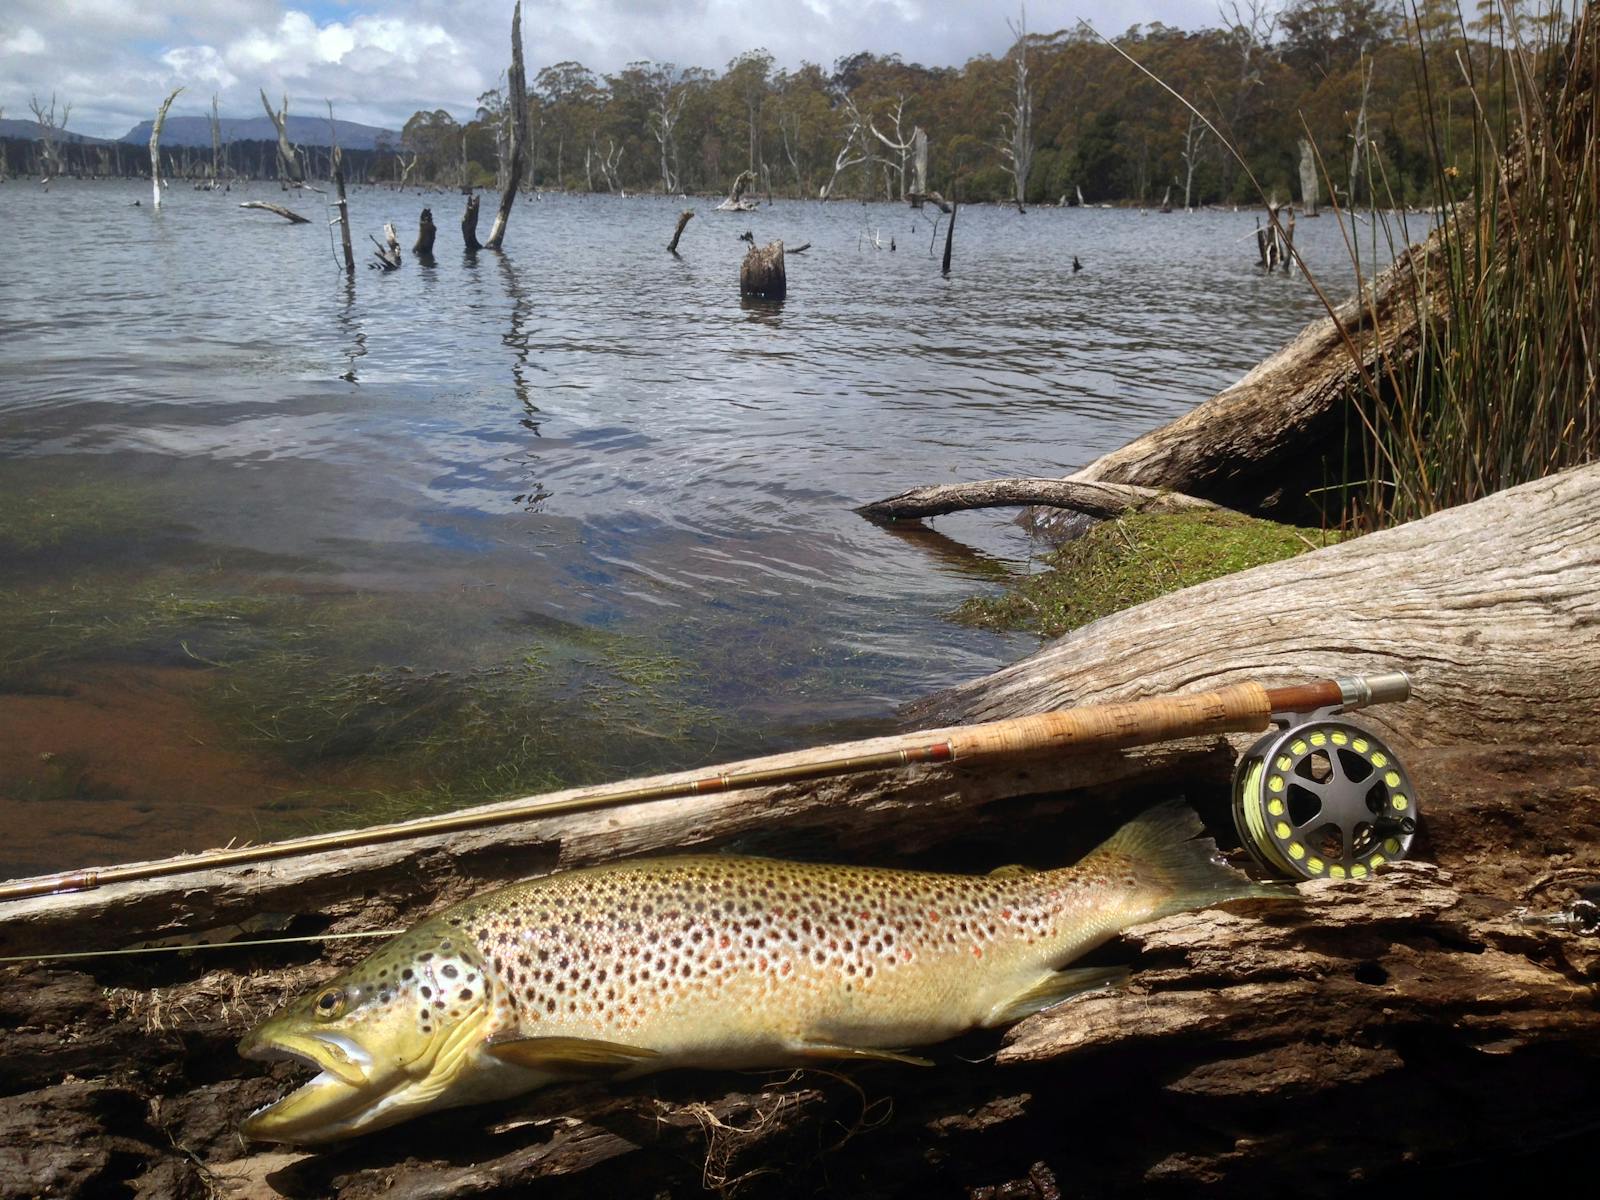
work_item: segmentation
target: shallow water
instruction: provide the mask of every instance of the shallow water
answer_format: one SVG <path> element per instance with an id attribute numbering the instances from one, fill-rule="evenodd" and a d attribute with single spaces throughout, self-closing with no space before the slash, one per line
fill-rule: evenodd
<path id="1" fill-rule="evenodd" d="M 1033 643 L 955 626 L 943 614 L 1008 570 L 1026 570 L 1033 547 L 1003 511 L 950 516 L 913 537 L 868 525 L 851 508 L 918 484 L 1069 471 L 1225 386 L 1322 310 L 1306 283 L 1258 272 L 1251 214 L 963 209 L 948 280 L 932 255 L 932 216 L 889 205 L 778 202 L 751 214 L 722 214 L 700 199 L 675 259 L 663 251 L 682 200 L 548 196 L 518 202 L 504 255 L 459 251 L 459 196 L 358 189 L 351 198 L 358 243 L 393 218 L 407 247 L 425 203 L 440 222 L 437 262 L 345 278 L 336 265 L 322 197 L 258 185 L 224 195 L 172 188 L 156 213 L 142 184 L 0 184 L 8 248 L 0 280 L 0 601 L 0 800 L 9 814 L 0 875 L 205 846 L 668 766 L 708 762 L 879 728 L 901 702 L 1015 659 Z M 789 299 L 780 306 L 740 304 L 736 282 L 744 231 L 812 248 L 788 259 Z M 1346 292 L 1351 271 L 1336 223 L 1301 222 L 1298 242 L 1333 290 Z M 287 202 L 314 220 L 299 227 L 237 205 L 248 197 Z"/>

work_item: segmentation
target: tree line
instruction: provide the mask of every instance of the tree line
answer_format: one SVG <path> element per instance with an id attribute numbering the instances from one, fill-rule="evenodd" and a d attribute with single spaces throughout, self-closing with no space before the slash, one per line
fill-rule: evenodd
<path id="1" fill-rule="evenodd" d="M 783 69 L 764 48 L 742 53 L 721 72 L 645 60 L 604 75 L 571 60 L 540 69 L 524 96 L 531 136 L 525 179 L 531 186 L 593 191 L 724 192 L 741 172 L 750 171 L 758 193 L 904 199 L 914 188 L 914 133 L 927 137 L 927 188 L 967 201 L 1156 201 L 1172 190 L 1175 203 L 1227 203 L 1254 199 L 1254 187 L 1218 135 L 1233 143 L 1261 184 L 1287 198 L 1300 195 L 1302 140 L 1313 146 L 1323 184 L 1363 201 L 1373 179 L 1401 202 L 1426 195 L 1435 145 L 1470 154 L 1472 106 L 1493 100 L 1512 28 L 1529 43 L 1561 22 L 1560 14 L 1520 17 L 1491 0 L 1469 13 L 1447 0 L 1297 0 L 1274 12 L 1263 0 L 1229 0 L 1219 26 L 1189 33 L 1159 24 L 1134 27 L 1108 43 L 1084 27 L 1043 34 L 1013 24 L 1014 41 L 1006 55 L 974 57 L 961 67 L 930 67 L 864 51 L 838 60 L 829 71 L 814 63 Z M 480 95 L 473 119 L 462 124 L 444 110 L 419 111 L 406 123 L 396 155 L 373 176 L 483 187 L 498 184 L 510 101 L 501 87 Z M 1136 63 L 1191 101 L 1216 127 L 1209 128 L 1132 64 Z M 1420 80 L 1429 69 L 1434 112 L 1418 103 Z"/>

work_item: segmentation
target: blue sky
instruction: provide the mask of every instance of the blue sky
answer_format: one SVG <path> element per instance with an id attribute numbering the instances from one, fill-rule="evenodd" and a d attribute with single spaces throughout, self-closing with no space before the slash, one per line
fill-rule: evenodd
<path id="1" fill-rule="evenodd" d="M 511 0 L 394 0 L 388 3 L 328 0 L 5 0 L 0 5 L 0 106 L 7 117 L 27 117 L 30 94 L 72 103 L 71 130 L 98 136 L 119 136 L 151 113 L 170 88 L 185 86 L 174 114 L 205 112 L 215 91 L 224 115 L 258 115 L 258 89 L 290 96 L 292 112 L 322 112 L 331 99 L 340 117 L 397 128 L 417 109 L 441 107 L 467 117 L 478 94 L 495 84 L 507 61 Z M 892 52 L 931 65 L 959 64 L 978 54 L 1004 52 L 1017 6 L 968 0 L 526 0 L 523 35 L 530 69 L 573 58 L 603 73 L 640 58 L 720 69 L 741 51 L 764 45 L 784 67 L 806 60 L 827 64 L 856 51 Z M 1036 0 L 1028 6 L 1029 28 L 1049 32 L 1088 18 L 1108 34 L 1153 21 L 1188 29 L 1221 24 L 1214 0 Z"/>

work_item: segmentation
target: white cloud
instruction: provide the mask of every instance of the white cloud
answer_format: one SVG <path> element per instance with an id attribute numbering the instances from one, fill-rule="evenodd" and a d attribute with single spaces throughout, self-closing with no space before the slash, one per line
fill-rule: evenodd
<path id="1" fill-rule="evenodd" d="M 0 108 L 25 110 L 28 94 L 56 92 L 74 104 L 73 130 L 114 137 L 149 116 L 162 95 L 176 85 L 189 88 L 174 111 L 199 113 L 217 91 L 224 115 L 256 115 L 257 89 L 288 94 L 299 112 L 332 100 L 341 117 L 399 128 L 415 109 L 443 107 L 465 117 L 507 62 L 511 0 L 144 0 L 5 0 L 0 22 Z M 742 51 L 764 45 L 784 67 L 808 60 L 830 67 L 836 59 L 865 49 L 931 65 L 957 65 L 978 54 L 1003 52 L 1016 4 L 961 0 L 669 0 L 525 0 L 523 27 L 530 77 L 542 66 L 573 58 L 603 73 L 643 58 L 721 69 Z M 1042 32 L 1071 26 L 1084 15 L 1109 34 L 1155 20 L 1191 29 L 1219 22 L 1213 0 L 1029 0 L 1029 26 Z"/>

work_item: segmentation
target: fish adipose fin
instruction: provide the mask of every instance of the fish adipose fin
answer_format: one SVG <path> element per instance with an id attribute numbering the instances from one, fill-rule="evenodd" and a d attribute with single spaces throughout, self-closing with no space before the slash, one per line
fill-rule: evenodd
<path id="1" fill-rule="evenodd" d="M 605 1078 L 632 1070 L 660 1057 L 658 1052 L 645 1048 L 598 1040 L 564 1037 L 535 1037 L 498 1036 L 489 1038 L 484 1047 L 487 1053 L 506 1062 L 559 1075 L 586 1078 Z"/>
<path id="2" fill-rule="evenodd" d="M 988 873 L 991 878 L 1013 878 L 1037 873 L 1038 869 L 1018 864 L 1012 864 L 994 868 Z"/>
<path id="3" fill-rule="evenodd" d="M 1126 966 L 1077 968 L 1051 972 L 1024 990 L 994 1006 L 982 1022 L 983 1027 L 990 1028 L 1011 1023 L 1060 1003 L 1073 996 L 1088 991 L 1119 985 L 1127 981 L 1130 972 Z"/>
<path id="4" fill-rule="evenodd" d="M 935 1065 L 932 1060 L 891 1050 L 808 1042 L 799 1044 L 796 1048 L 801 1059 L 823 1060 L 883 1061 L 930 1068 Z"/>
<path id="5" fill-rule="evenodd" d="M 1131 863 L 1142 887 L 1152 892 L 1153 909 L 1144 920 L 1153 920 L 1231 900 L 1249 898 L 1282 900 L 1299 898 L 1291 885 L 1258 883 L 1219 859 L 1216 844 L 1208 837 L 1202 837 L 1203 826 L 1196 812 L 1182 800 L 1157 805 L 1127 823 L 1079 865 L 1091 869 L 1101 857 Z"/>

